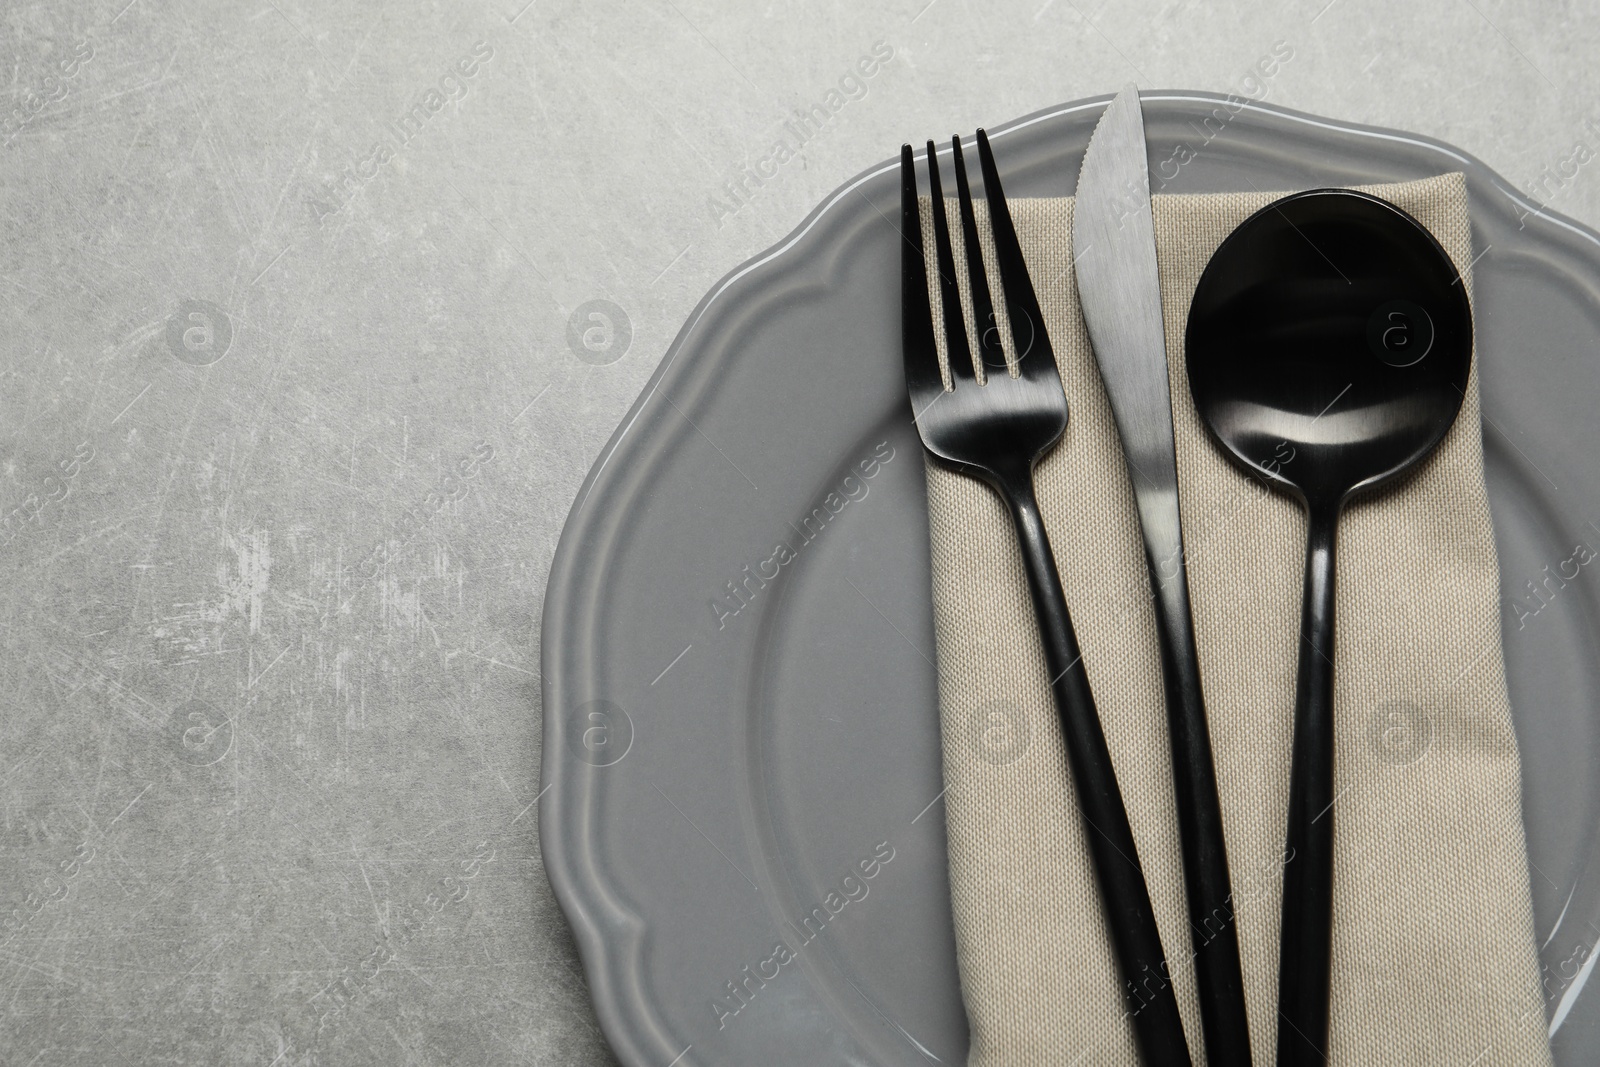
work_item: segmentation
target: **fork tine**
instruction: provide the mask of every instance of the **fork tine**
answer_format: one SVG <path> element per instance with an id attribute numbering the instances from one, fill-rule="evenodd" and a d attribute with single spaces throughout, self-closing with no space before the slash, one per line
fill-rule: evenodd
<path id="1" fill-rule="evenodd" d="M 902 348 L 908 385 L 914 395 L 922 390 L 945 389 L 944 379 L 939 366 L 926 273 L 926 260 L 912 145 L 907 143 L 902 145 L 901 162 L 902 190 L 901 230 L 902 286 Z"/>
<path id="2" fill-rule="evenodd" d="M 937 161 L 935 144 L 931 139 L 926 143 L 934 225 L 938 273 L 950 375 L 953 383 L 977 380 L 968 341 L 955 270 L 951 238 Z"/>
<path id="3" fill-rule="evenodd" d="M 954 165 L 957 181 L 965 253 L 978 349 L 986 370 L 1006 368 L 1006 362 L 979 238 L 973 203 L 959 135 L 953 135 L 952 140 Z"/>
<path id="4" fill-rule="evenodd" d="M 1015 348 L 1021 371 L 1028 378 L 1043 374 L 1055 375 L 1057 371 L 1053 353 L 1035 291 L 1026 267 L 986 133 L 981 127 L 975 132 L 996 249 L 996 255 Z M 1019 321 L 1026 321 L 1031 326 L 1031 340 L 1025 350 L 1018 329 Z M 1041 355 L 1042 359 L 1024 361 L 1025 355 Z"/>

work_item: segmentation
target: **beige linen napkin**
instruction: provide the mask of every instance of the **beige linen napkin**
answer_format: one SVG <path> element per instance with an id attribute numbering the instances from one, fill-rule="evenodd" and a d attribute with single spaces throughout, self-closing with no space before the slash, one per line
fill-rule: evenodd
<path id="1" fill-rule="evenodd" d="M 1330 1064 L 1547 1065 L 1550 1061 L 1539 988 L 1519 790 L 1519 761 L 1505 689 L 1497 601 L 1498 573 L 1483 479 L 1477 374 L 1443 446 L 1403 483 L 1348 507 L 1340 528 L 1337 593 L 1335 917 Z M 970 1067 L 1138 1063 L 1102 921 L 1015 536 L 997 496 L 984 484 L 932 464 L 927 468 L 952 893 L 961 982 L 972 1031 Z M 1190 297 L 1212 252 L 1234 227 L 1281 192 L 1153 198 L 1194 619 L 1224 815 L 1255 1062 L 1274 1060 L 1278 935 L 1305 529 L 1301 508 L 1241 473 L 1208 441 L 1188 394 L 1182 343 Z M 1072 409 L 1065 439 L 1037 468 L 1038 493 L 1150 889 L 1193 1054 L 1204 1062 L 1179 848 L 1154 618 L 1128 474 L 1079 310 L 1071 262 L 1072 199 L 1017 200 L 1011 205 Z M 1465 182 L 1456 174 L 1370 189 L 1424 222 L 1464 272 L 1471 257 Z"/>

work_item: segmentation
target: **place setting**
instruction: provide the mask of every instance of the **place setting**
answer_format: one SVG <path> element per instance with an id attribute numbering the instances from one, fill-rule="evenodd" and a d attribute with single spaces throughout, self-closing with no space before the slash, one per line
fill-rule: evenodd
<path id="1" fill-rule="evenodd" d="M 545 866 L 575 935 L 602 1029 L 623 1063 L 1578 1064 L 1600 1051 L 1600 999 L 1587 986 L 1600 913 L 1592 773 L 1598 604 L 1581 575 L 1595 551 L 1594 376 L 1580 369 L 1600 332 L 1600 236 L 1525 200 L 1482 163 L 1447 145 L 1227 97 L 1127 89 L 954 136 L 910 130 L 897 157 L 843 185 L 780 244 L 731 272 L 699 304 L 588 475 L 566 523 L 545 596 L 540 828 Z"/>

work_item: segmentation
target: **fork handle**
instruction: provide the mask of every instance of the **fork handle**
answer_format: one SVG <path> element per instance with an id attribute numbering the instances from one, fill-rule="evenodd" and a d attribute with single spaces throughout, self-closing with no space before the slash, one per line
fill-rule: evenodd
<path id="1" fill-rule="evenodd" d="M 991 479 L 1010 509 L 1018 536 L 1063 733 L 1068 765 L 1077 794 L 1106 923 L 1124 986 L 1124 996 L 1142 1061 L 1150 1067 L 1187 1067 L 1191 1061 L 1155 917 L 1107 744 L 1100 724 L 1054 558 L 1034 495 L 1031 464 L 1020 470 L 995 473 Z"/>

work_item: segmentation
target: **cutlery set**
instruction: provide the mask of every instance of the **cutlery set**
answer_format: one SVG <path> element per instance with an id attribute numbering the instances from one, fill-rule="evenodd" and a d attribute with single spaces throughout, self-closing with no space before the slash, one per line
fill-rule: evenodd
<path id="1" fill-rule="evenodd" d="M 1442 440 L 1462 403 L 1470 369 L 1472 326 L 1465 286 L 1441 246 L 1421 224 L 1381 198 L 1325 188 L 1282 198 L 1248 218 L 1219 248 L 1201 278 L 1188 315 L 1185 364 L 1195 408 L 1217 447 L 1247 472 L 1300 501 L 1308 512 L 1308 540 L 1296 693 L 1280 944 L 1277 1062 L 1281 1067 L 1326 1063 L 1333 912 L 1334 563 L 1338 514 L 1351 495 L 1386 484 L 1422 461 Z M 920 439 L 937 459 L 985 481 L 1000 495 L 1015 526 L 1103 912 L 1140 1056 L 1149 1065 L 1183 1065 L 1191 1061 L 1151 900 L 1034 489 L 1033 468 L 1063 438 L 1069 404 L 987 137 L 979 129 L 975 141 L 992 236 L 998 287 L 990 286 L 960 137 L 951 142 L 971 320 L 965 314 L 935 143 L 925 146 L 935 254 L 926 255 L 914 152 L 902 147 L 902 328 L 906 383 Z M 1081 309 L 1127 462 L 1146 556 L 1160 653 L 1188 914 L 1206 1060 L 1213 1065 L 1250 1064 L 1251 1056 L 1232 891 L 1185 566 L 1170 384 L 1143 120 L 1136 90 L 1129 86 L 1108 105 L 1085 154 L 1075 200 L 1071 248 Z M 1032 339 L 1005 349 L 997 307 L 1013 329 L 1028 323 Z M 941 322 L 946 360 L 942 365 L 935 322 Z"/>

